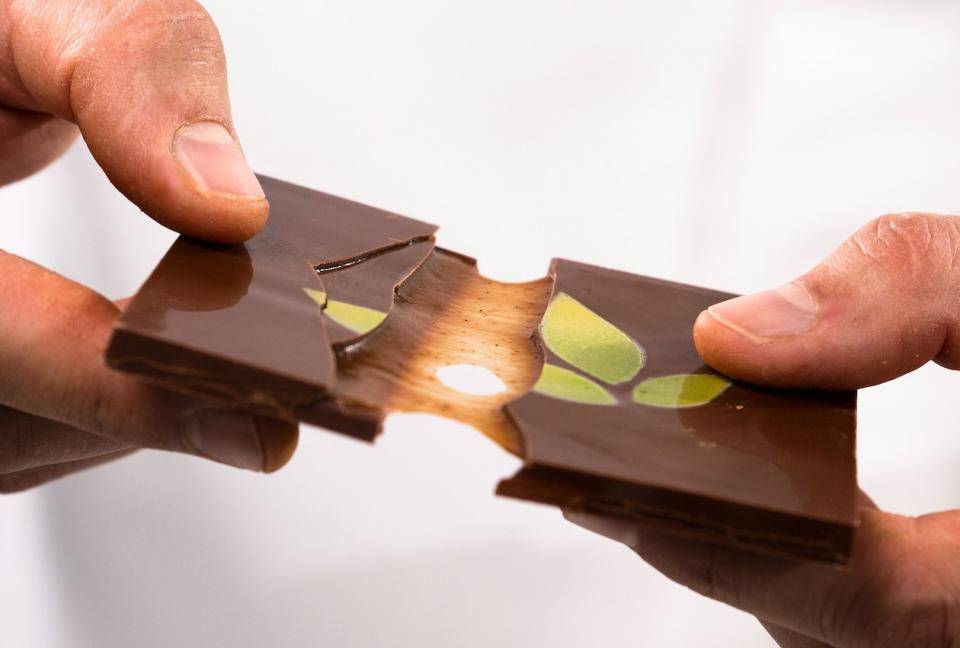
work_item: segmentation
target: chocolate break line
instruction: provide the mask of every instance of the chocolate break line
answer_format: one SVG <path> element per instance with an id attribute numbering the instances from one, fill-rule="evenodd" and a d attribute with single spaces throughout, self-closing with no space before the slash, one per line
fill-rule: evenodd
<path id="1" fill-rule="evenodd" d="M 352 258 L 334 262 L 317 264 L 314 268 L 318 274 L 322 275 L 325 273 L 336 271 L 362 263 L 379 256 L 390 253 L 402 248 L 407 247 L 419 242 L 432 241 L 434 236 L 420 236 L 409 239 L 390 246 L 379 249 L 372 252 L 358 255 Z"/>

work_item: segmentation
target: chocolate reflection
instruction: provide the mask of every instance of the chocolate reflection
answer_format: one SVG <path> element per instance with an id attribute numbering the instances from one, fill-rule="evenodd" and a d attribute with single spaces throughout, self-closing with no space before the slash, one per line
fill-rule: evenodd
<path id="1" fill-rule="evenodd" d="M 789 481 L 789 492 L 797 501 L 798 508 L 809 515 L 842 521 L 852 515 L 853 495 L 850 491 L 855 484 L 854 442 L 853 438 L 855 394 L 849 392 L 823 393 L 763 389 L 735 383 L 714 401 L 709 409 L 689 408 L 676 410 L 680 424 L 699 440 L 705 455 L 715 448 L 733 451 L 742 456 L 754 457 L 770 466 L 775 466 Z M 793 412 L 789 417 L 782 414 L 787 407 Z"/>
<path id="2" fill-rule="evenodd" d="M 205 244 L 182 237 L 175 242 L 116 325 L 106 357 L 111 366 L 142 375 L 173 390 L 221 401 L 248 411 L 289 419 L 299 419 L 343 430 L 351 417 L 336 408 L 317 407 L 329 398 L 335 374 L 335 360 L 321 310 L 303 289 L 324 292 L 324 286 L 314 267 L 342 264 L 417 240 L 431 241 L 435 226 L 263 176 L 260 181 L 271 204 L 271 216 L 262 232 L 242 246 L 225 247 Z M 377 417 L 360 417 L 357 435 L 370 439 L 377 429 Z"/>
<path id="3" fill-rule="evenodd" d="M 159 282 L 147 282 L 141 292 L 146 298 L 135 299 L 130 305 L 137 317 L 147 317 L 151 311 L 162 317 L 167 310 L 194 311 L 212 311 L 233 307 L 247 294 L 254 275 L 254 264 L 245 245 L 238 245 L 218 247 L 185 240 L 178 247 L 177 264 L 171 264 Z"/>

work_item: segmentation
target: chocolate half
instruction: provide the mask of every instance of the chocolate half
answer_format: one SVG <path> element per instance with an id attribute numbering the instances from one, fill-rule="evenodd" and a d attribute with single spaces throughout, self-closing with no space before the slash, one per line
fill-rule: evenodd
<path id="1" fill-rule="evenodd" d="M 117 322 L 107 353 L 109 366 L 142 376 L 169 389 L 226 404 L 259 414 L 331 427 L 365 439 L 374 438 L 382 414 L 328 402 L 337 375 L 333 343 L 358 334 L 326 320 L 319 297 L 348 291 L 352 280 L 340 278 L 336 269 L 348 270 L 361 292 L 357 300 L 383 308 L 391 302 L 395 288 L 433 248 L 433 225 L 263 176 L 259 177 L 271 207 L 271 216 L 262 232 L 243 245 L 218 246 L 179 237 Z M 319 270 L 330 276 L 330 288 L 320 279 Z M 377 271 L 364 272 L 368 263 Z"/>
<path id="2" fill-rule="evenodd" d="M 497 493 L 574 509 L 648 520 L 675 532 L 755 550 L 841 563 L 849 557 L 856 520 L 855 394 L 766 390 L 730 381 L 703 364 L 692 343 L 692 324 L 702 310 L 733 295 L 560 260 L 553 262 L 554 294 L 542 327 L 547 367 L 570 373 L 593 388 L 565 392 L 542 379 L 532 392 L 506 407 L 523 440 L 526 465 L 516 476 L 500 483 Z M 592 358 L 604 357 L 606 366 L 577 357 L 570 341 L 597 347 Z M 553 309 L 565 308 L 567 331 L 548 330 Z M 588 311 L 612 328 L 604 337 L 596 321 L 581 322 Z M 588 326 L 587 336 L 576 326 Z"/>

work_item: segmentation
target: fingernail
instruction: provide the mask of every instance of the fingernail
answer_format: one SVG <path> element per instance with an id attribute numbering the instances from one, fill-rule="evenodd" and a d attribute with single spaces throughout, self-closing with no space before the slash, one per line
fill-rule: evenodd
<path id="1" fill-rule="evenodd" d="M 212 460 L 232 466 L 260 472 L 263 468 L 263 457 L 259 435 L 253 417 L 246 414 L 223 410 L 208 409 L 195 412 L 188 419 L 186 431 L 186 441 L 197 453 Z"/>
<path id="2" fill-rule="evenodd" d="M 585 529 L 626 545 L 633 548 L 639 544 L 639 532 L 637 524 L 627 519 L 610 516 L 604 516 L 592 513 L 570 510 L 563 510 L 563 516 L 570 522 Z"/>
<path id="3" fill-rule="evenodd" d="M 789 283 L 776 289 L 736 298 L 712 306 L 707 310 L 716 320 L 755 342 L 764 342 L 772 339 L 800 334 L 811 328 L 818 320 L 818 305 L 808 291 L 797 283 Z"/>
<path id="4" fill-rule="evenodd" d="M 216 122 L 204 121 L 183 126 L 177 132 L 174 143 L 174 152 L 177 159 L 201 188 L 206 191 L 245 197 L 263 198 L 264 194 L 261 185 L 247 163 L 239 145 L 222 125 Z"/>

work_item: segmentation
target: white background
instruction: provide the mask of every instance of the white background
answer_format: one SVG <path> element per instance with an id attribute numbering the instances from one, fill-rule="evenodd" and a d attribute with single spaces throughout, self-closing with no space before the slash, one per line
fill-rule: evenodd
<path id="1" fill-rule="evenodd" d="M 235 117 L 248 157 L 259 171 L 437 223 L 442 245 L 479 257 L 482 271 L 503 280 L 534 279 L 555 255 L 738 292 L 769 288 L 804 271 L 871 216 L 907 209 L 960 213 L 960 45 L 960 5 L 950 2 L 620 2 L 383 0 L 320 2 L 220 0 L 205 3 L 221 28 L 228 56 Z M 470 429 L 432 417 L 396 416 L 373 448 L 311 427 L 302 429 L 300 450 L 288 468 L 271 477 L 244 473 L 191 458 L 151 452 L 0 502 L 0 627 L 9 646 L 422 646 L 770 646 L 770 640 L 752 618 L 674 586 L 621 547 L 569 525 L 552 509 L 492 497 L 492 488 L 517 462 Z M 0 244 L 115 297 L 133 293 L 174 238 L 114 192 L 81 144 L 40 176 L 0 190 Z M 960 449 L 954 375 L 930 366 L 892 384 L 861 392 L 860 475 L 862 485 L 884 507 L 907 513 L 954 507 L 960 499 Z"/>

